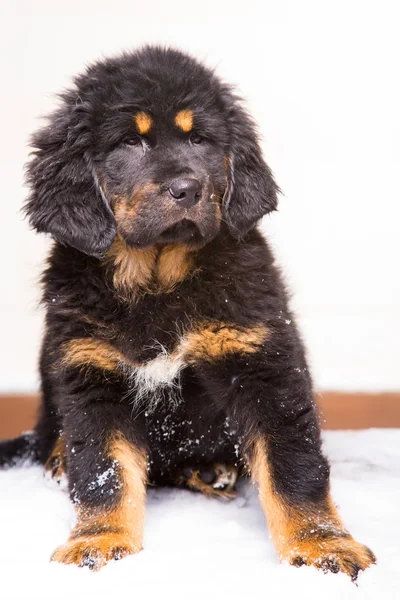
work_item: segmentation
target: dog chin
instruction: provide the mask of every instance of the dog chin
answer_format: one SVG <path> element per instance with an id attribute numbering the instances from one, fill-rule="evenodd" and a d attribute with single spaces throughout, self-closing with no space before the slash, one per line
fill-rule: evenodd
<path id="1" fill-rule="evenodd" d="M 184 244 L 193 249 L 198 249 L 202 247 L 212 240 L 219 231 L 219 227 L 216 223 L 204 225 L 188 219 L 184 219 L 172 224 L 160 232 L 147 232 L 143 231 L 139 234 L 130 233 L 124 236 L 126 243 L 130 246 L 136 248 L 142 248 L 152 246 L 156 244 Z"/>
<path id="2" fill-rule="evenodd" d="M 198 225 L 194 222 L 187 219 L 178 222 L 164 230 L 158 238 L 158 243 L 185 243 L 189 245 L 196 245 L 204 243 L 204 237 L 201 232 Z"/>

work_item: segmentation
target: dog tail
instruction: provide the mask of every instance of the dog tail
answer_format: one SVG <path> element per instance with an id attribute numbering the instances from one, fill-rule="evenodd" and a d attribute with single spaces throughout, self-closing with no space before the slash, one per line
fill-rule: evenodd
<path id="1" fill-rule="evenodd" d="M 27 432 L 16 438 L 4 441 L 0 441 L 0 468 L 4 468 L 40 462 L 40 458 L 39 437 L 36 432 Z"/>

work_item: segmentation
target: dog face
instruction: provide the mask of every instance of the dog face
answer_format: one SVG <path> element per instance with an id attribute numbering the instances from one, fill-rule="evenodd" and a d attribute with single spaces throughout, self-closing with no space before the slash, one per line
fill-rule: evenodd
<path id="1" fill-rule="evenodd" d="M 220 82 L 212 72 L 190 57 L 177 51 L 148 47 L 138 52 L 95 64 L 75 80 L 76 88 L 62 94 L 62 106 L 50 119 L 50 124 L 34 136 L 35 157 L 27 166 L 28 182 L 33 191 L 25 206 L 32 226 L 38 230 L 50 233 L 61 243 L 72 246 L 90 255 L 100 256 L 110 248 L 117 234 L 133 247 L 179 242 L 194 248 L 201 247 L 216 236 L 223 226 L 237 237 L 244 235 L 262 216 L 276 207 L 277 187 L 261 155 L 253 124 L 228 86 Z"/>
<path id="2" fill-rule="evenodd" d="M 193 248 L 204 245 L 218 233 L 220 227 L 222 202 L 227 185 L 226 159 L 228 131 L 220 115 L 205 119 L 193 109 L 170 106 L 161 111 L 158 102 L 146 102 L 146 111 L 127 108 L 124 120 L 116 125 L 112 116 L 104 121 L 105 134 L 100 133 L 101 158 L 96 159 L 96 167 L 115 216 L 118 232 L 130 246 L 142 247 L 160 243 L 182 242 Z M 112 147 L 108 147 L 107 139 L 109 130 L 119 142 Z"/>

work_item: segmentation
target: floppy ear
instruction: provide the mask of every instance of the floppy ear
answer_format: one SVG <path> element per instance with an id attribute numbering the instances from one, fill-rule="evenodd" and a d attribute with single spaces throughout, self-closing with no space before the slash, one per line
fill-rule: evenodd
<path id="1" fill-rule="evenodd" d="M 232 110 L 230 115 L 231 147 L 230 153 L 227 158 L 228 184 L 224 199 L 224 217 L 234 237 L 241 237 L 251 229 L 261 217 L 277 208 L 277 193 L 280 191 L 273 178 L 272 172 L 263 159 L 253 122 L 238 104 Z"/>
<path id="2" fill-rule="evenodd" d="M 92 140 L 88 119 L 88 110 L 83 103 L 70 98 L 50 119 L 50 124 L 41 130 L 33 137 L 34 157 L 27 165 L 27 181 L 32 190 L 25 206 L 25 211 L 29 218 L 30 225 L 40 232 L 49 233 L 62 244 L 69 245 L 89 255 L 98 256 L 106 252 L 112 244 L 116 234 L 116 226 L 114 217 L 100 186 L 91 160 L 90 151 Z"/>

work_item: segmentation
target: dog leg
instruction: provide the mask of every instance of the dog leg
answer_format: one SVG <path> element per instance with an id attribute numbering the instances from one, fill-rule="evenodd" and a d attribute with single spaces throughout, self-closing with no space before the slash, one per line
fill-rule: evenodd
<path id="1" fill-rule="evenodd" d="M 77 510 L 77 522 L 66 543 L 53 552 L 52 560 L 97 570 L 111 560 L 117 560 L 142 550 L 147 472 L 147 459 L 143 441 L 143 432 L 139 432 L 139 421 L 134 418 L 131 407 L 120 403 L 122 389 L 109 381 L 105 381 L 102 374 L 94 369 L 86 373 L 75 373 L 74 388 L 63 401 L 68 408 L 63 420 L 65 451 L 68 467 L 69 492 Z"/>
<path id="2" fill-rule="evenodd" d="M 260 500 L 267 519 L 270 531 L 280 559 L 296 566 L 311 565 L 325 571 L 344 572 L 355 582 L 360 570 L 364 570 L 377 560 L 369 548 L 355 541 L 344 526 L 331 499 L 326 481 L 325 489 L 317 492 L 319 485 L 318 479 L 327 480 L 326 463 L 322 456 L 306 456 L 299 450 L 297 455 L 294 448 L 280 438 L 264 438 L 260 436 L 254 441 L 250 461 L 250 467 L 253 479 L 259 487 Z M 306 472 L 307 461 L 312 475 L 310 479 Z"/>
<path id="3" fill-rule="evenodd" d="M 329 493 L 329 465 L 322 453 L 318 413 L 314 403 L 311 381 L 299 341 L 291 324 L 281 321 L 271 324 L 269 335 L 255 348 L 243 347 L 233 355 L 211 357 L 209 352 L 207 358 L 197 364 L 197 373 L 212 398 L 217 410 L 226 412 L 238 432 L 243 454 L 247 460 L 253 479 L 259 487 L 261 503 L 280 559 L 294 565 L 312 565 L 325 571 L 344 572 L 355 580 L 359 571 L 365 569 L 375 562 L 374 554 L 365 546 L 355 541 L 342 524 Z"/>

